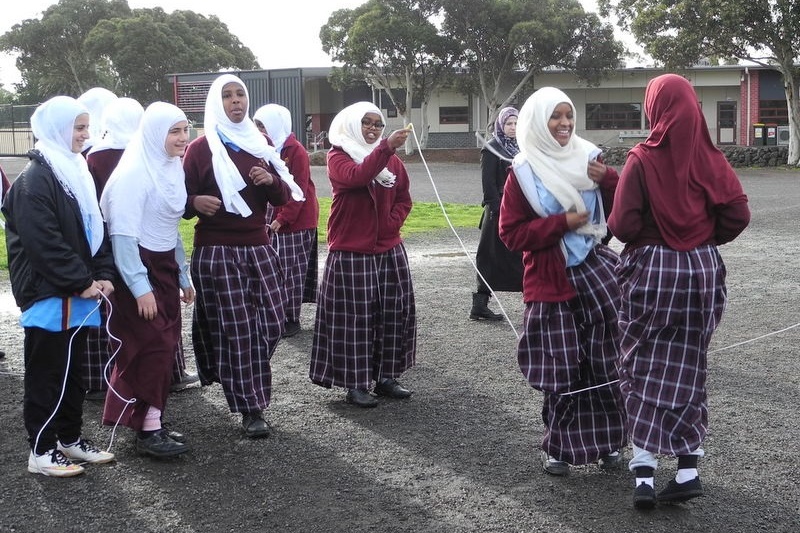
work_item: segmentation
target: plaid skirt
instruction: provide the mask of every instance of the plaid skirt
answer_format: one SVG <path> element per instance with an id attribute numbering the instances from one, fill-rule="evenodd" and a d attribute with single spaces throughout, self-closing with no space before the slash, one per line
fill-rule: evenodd
<path id="1" fill-rule="evenodd" d="M 706 245 L 683 253 L 663 246 L 647 246 L 633 250 L 622 259 L 618 269 L 622 293 L 622 304 L 620 312 L 621 342 L 621 386 L 628 416 L 630 438 L 635 445 L 653 453 L 685 455 L 700 447 L 706 435 L 708 422 L 706 378 L 707 374 L 707 349 L 712 336 L 722 317 L 727 297 L 725 284 L 726 270 L 716 246 Z"/>
<path id="2" fill-rule="evenodd" d="M 617 313 L 620 295 L 614 271 L 619 256 L 605 245 L 597 245 L 582 264 L 567 269 L 567 276 L 579 296 L 564 302 L 530 302 L 525 306 L 524 331 L 518 346 L 518 363 L 521 371 L 532 387 L 544 393 L 542 416 L 545 427 L 541 448 L 554 458 L 576 465 L 591 463 L 610 452 L 621 449 L 627 444 L 624 408 L 617 382 L 575 394 L 568 393 L 618 380 L 617 367 L 619 332 L 617 324 Z"/>
<path id="3" fill-rule="evenodd" d="M 246 412 L 264 409 L 270 404 L 272 380 L 270 360 L 283 332 L 285 318 L 283 306 L 285 295 L 283 288 L 283 277 L 276 251 L 269 245 L 257 246 L 204 246 L 195 248 L 192 257 L 191 272 L 197 295 L 192 324 L 193 345 L 201 384 L 221 383 L 231 412 Z"/>
<path id="4" fill-rule="evenodd" d="M 113 369 L 113 361 L 109 364 L 109 360 L 113 351 L 107 330 L 107 303 L 100 306 L 101 324 L 99 328 L 88 328 L 87 345 L 85 356 L 82 367 L 86 390 L 99 391 L 105 391 L 108 387 L 107 381 L 110 377 Z"/>
<path id="5" fill-rule="evenodd" d="M 374 379 L 398 377 L 415 363 L 417 338 L 415 300 L 407 255 L 403 245 L 399 245 L 382 254 L 364 254 L 351 252 L 333 251 L 328 256 L 320 290 L 312 348 L 310 370 L 310 380 L 319 386 L 368 389 Z"/>
<path id="6" fill-rule="evenodd" d="M 301 304 L 305 301 L 316 301 L 316 268 L 317 264 L 316 257 L 313 258 L 313 294 L 305 294 L 308 289 L 307 278 L 312 261 L 312 253 L 316 254 L 316 243 L 317 233 L 316 229 L 308 229 L 294 232 L 274 234 L 273 239 L 274 246 L 278 254 L 281 267 L 284 274 L 284 281 L 287 297 L 285 308 L 286 320 L 296 322 L 300 319 Z"/>

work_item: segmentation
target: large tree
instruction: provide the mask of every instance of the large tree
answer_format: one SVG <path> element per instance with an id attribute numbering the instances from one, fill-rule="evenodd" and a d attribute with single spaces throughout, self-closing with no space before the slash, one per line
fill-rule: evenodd
<path id="1" fill-rule="evenodd" d="M 636 39 L 654 59 L 664 64 L 667 69 L 676 69 L 690 65 L 703 57 L 733 57 L 776 69 L 782 73 L 789 117 L 790 137 L 788 164 L 800 165 L 800 102 L 797 94 L 800 83 L 800 69 L 797 64 L 800 59 L 800 0 L 599 0 L 598 5 L 604 14 L 613 13 L 618 17 L 620 27 L 631 30 Z"/>
<path id="2" fill-rule="evenodd" d="M 356 9 L 343 9 L 335 11 L 321 29 L 320 36 L 324 51 L 335 61 L 343 63 L 343 68 L 334 71 L 333 80 L 341 85 L 352 79 L 361 78 L 374 88 L 385 90 L 406 125 L 410 120 L 410 111 L 418 98 L 421 103 L 420 143 L 424 148 L 427 137 L 427 107 L 433 92 L 443 84 L 449 75 L 454 56 L 451 40 L 439 35 L 437 28 L 430 20 L 439 10 L 429 2 L 409 0 L 371 0 Z"/>
<path id="3" fill-rule="evenodd" d="M 561 68 L 573 72 L 588 84 L 596 84 L 606 73 L 618 68 L 623 50 L 622 45 L 614 39 L 612 26 L 604 23 L 593 13 L 586 13 L 578 0 L 438 0 L 445 13 L 443 28 L 446 35 L 457 41 L 461 53 L 460 62 L 470 74 L 489 111 L 488 125 L 492 123 L 499 109 L 513 101 L 522 90 L 531 84 L 534 75 L 546 68 Z"/>

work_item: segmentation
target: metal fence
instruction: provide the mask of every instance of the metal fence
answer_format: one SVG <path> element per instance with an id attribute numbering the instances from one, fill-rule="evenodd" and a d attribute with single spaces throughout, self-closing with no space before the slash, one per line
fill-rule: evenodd
<path id="1" fill-rule="evenodd" d="M 30 118 L 37 106 L 35 105 L 22 105 L 0 104 L 0 156 L 16 156 L 25 155 L 29 150 L 33 148 L 34 140 L 30 125 Z"/>

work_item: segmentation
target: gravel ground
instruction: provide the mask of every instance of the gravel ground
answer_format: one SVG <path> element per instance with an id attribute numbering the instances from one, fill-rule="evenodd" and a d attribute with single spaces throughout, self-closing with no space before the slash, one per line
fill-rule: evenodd
<path id="1" fill-rule="evenodd" d="M 541 431 L 540 394 L 529 387 L 516 367 L 514 329 L 520 328 L 522 307 L 518 292 L 498 295 L 512 323 L 473 323 L 467 319 L 474 279 L 471 264 L 450 230 L 411 236 L 407 241 L 417 297 L 419 324 L 418 364 L 402 380 L 416 392 L 408 402 L 383 400 L 377 409 L 359 410 L 345 404 L 343 391 L 314 387 L 306 378 L 315 306 L 304 307 L 301 334 L 280 344 L 274 358 L 274 399 L 267 416 L 273 432 L 267 440 L 254 441 L 243 438 L 238 417 L 229 413 L 219 385 L 173 393 L 165 417 L 188 436 L 194 451 L 181 458 L 160 462 L 136 456 L 130 431 L 119 428 L 111 445 L 119 461 L 110 465 L 89 467 L 86 475 L 71 479 L 53 479 L 26 473 L 27 444 L 21 418 L 21 333 L 5 273 L 0 273 L 0 341 L 7 354 L 0 378 L 0 449 L 6 460 L 6 477 L 0 488 L 0 532 L 216 532 L 231 531 L 330 532 L 372 530 L 391 532 L 678 532 L 800 532 L 800 488 L 798 474 L 800 366 L 795 349 L 800 337 L 796 267 L 796 215 L 800 201 L 796 170 L 740 170 L 754 212 L 751 226 L 736 242 L 721 248 L 728 267 L 729 306 L 712 344 L 709 377 L 711 427 L 700 468 L 706 496 L 688 503 L 639 513 L 631 507 L 632 478 L 626 470 L 607 473 L 593 465 L 575 468 L 567 478 L 554 478 L 540 471 L 537 449 Z M 433 174 L 444 201 L 474 203 L 479 196 L 478 171 L 474 165 L 435 164 Z M 86 403 L 85 434 L 107 447 L 112 431 L 99 425 L 101 405 Z M 422 164 L 410 164 L 415 200 L 428 202 L 435 197 Z M 665 458 L 655 479 L 659 490 L 674 473 L 675 459 Z M 458 230 L 470 256 L 474 256 L 478 230 Z M 324 172 L 314 178 L 324 196 Z"/>

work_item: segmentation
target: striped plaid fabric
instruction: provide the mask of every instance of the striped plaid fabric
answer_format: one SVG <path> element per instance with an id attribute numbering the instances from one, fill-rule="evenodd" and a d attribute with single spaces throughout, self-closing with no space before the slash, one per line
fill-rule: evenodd
<path id="1" fill-rule="evenodd" d="M 605 245 L 598 245 L 582 264 L 567 269 L 567 276 L 579 295 L 567 302 L 531 302 L 526 305 L 523 334 L 518 344 L 518 361 L 521 371 L 532 387 L 544 393 L 542 416 L 545 427 L 541 448 L 554 458 L 576 465 L 591 463 L 608 453 L 622 448 L 627 444 L 623 402 L 617 383 L 572 395 L 563 394 L 616 380 L 619 332 L 617 324 L 617 312 L 620 296 L 614 270 L 619 257 Z"/>
<path id="2" fill-rule="evenodd" d="M 101 391 L 107 390 L 108 386 L 103 373 L 113 351 L 109 343 L 109 337 L 106 330 L 107 318 L 106 302 L 100 306 L 101 322 L 101 326 L 97 328 L 88 328 L 86 354 L 83 363 L 83 375 L 86 386 L 86 390 Z M 113 361 L 106 372 L 109 379 L 113 370 Z"/>
<path id="3" fill-rule="evenodd" d="M 623 296 L 620 314 L 621 340 L 621 386 L 628 415 L 630 437 L 633 443 L 649 452 L 676 455 L 688 454 L 700 447 L 706 435 L 708 422 L 706 380 L 707 376 L 707 349 L 713 334 L 721 319 L 727 298 L 725 283 L 726 269 L 716 246 L 708 245 L 686 252 L 678 252 L 663 246 L 647 246 L 636 249 L 622 259 L 618 271 Z"/>
<path id="4" fill-rule="evenodd" d="M 415 363 L 417 335 L 415 301 L 408 260 L 404 246 L 400 244 L 389 251 L 375 255 L 350 252 L 334 251 L 328 255 L 320 289 L 310 367 L 310 379 L 316 384 L 326 387 L 335 386 L 349 388 L 369 389 L 372 381 L 382 378 L 397 378 Z"/>
<path id="5" fill-rule="evenodd" d="M 285 316 L 283 310 L 283 277 L 279 267 L 277 254 L 271 246 L 205 246 L 196 248 L 192 256 L 191 271 L 197 294 L 192 326 L 194 351 L 202 383 L 221 382 L 231 412 L 248 412 L 265 408 L 270 404 L 272 379 L 270 359 L 282 335 Z"/>
<path id="6" fill-rule="evenodd" d="M 278 254 L 280 264 L 284 274 L 287 299 L 285 306 L 286 320 L 296 322 L 300 320 L 301 305 L 303 300 L 307 272 L 309 267 L 313 245 L 316 238 L 316 228 L 294 232 L 282 233 L 273 233 L 273 244 Z M 313 262 L 316 268 L 316 261 Z"/>
<path id="7" fill-rule="evenodd" d="M 302 298 L 302 303 L 317 303 L 318 285 L 318 231 L 315 227 L 313 234 L 309 256 L 309 260 L 304 281 L 303 293 Z"/>

